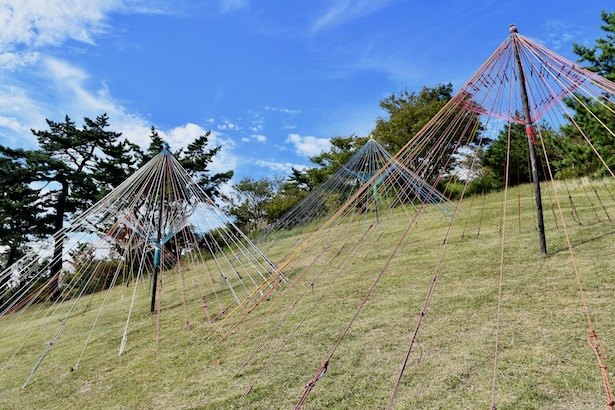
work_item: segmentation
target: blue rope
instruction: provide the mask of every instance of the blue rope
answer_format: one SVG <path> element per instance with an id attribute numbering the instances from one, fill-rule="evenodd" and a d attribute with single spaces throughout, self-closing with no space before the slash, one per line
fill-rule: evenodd
<path id="1" fill-rule="evenodd" d="M 161 241 L 162 246 L 163 245 L 165 244 L 176 235 L 177 232 L 171 232 L 165 236 Z"/>

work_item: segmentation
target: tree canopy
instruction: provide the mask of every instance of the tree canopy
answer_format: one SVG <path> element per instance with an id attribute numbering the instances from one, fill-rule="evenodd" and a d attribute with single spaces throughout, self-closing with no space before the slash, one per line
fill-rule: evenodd
<path id="1" fill-rule="evenodd" d="M 589 47 L 579 44 L 573 44 L 573 52 L 579 56 L 579 61 L 587 63 L 586 68 L 597 73 L 611 81 L 615 81 L 615 12 L 608 13 L 602 10 L 601 17 L 604 24 L 600 27 L 606 34 L 605 38 L 598 38 L 593 47 Z"/>
<path id="2" fill-rule="evenodd" d="M 452 97 L 453 91 L 452 83 L 438 85 L 434 87 L 423 87 L 418 93 L 409 92 L 407 88 L 396 94 L 391 95 L 380 102 L 380 107 L 388 114 L 388 118 L 378 118 L 372 134 L 392 155 L 398 152 Z"/>
<path id="3" fill-rule="evenodd" d="M 103 114 L 93 119 L 86 117 L 79 128 L 69 116 L 58 122 L 47 119 L 47 129 L 31 131 L 37 138 L 39 148 L 33 149 L 14 149 L 0 145 L 0 182 L 4 186 L 0 202 L 0 245 L 4 246 L 2 257 L 6 265 L 15 261 L 23 252 L 28 242 L 60 230 L 74 213 L 87 209 L 98 199 L 125 180 L 140 166 L 160 151 L 162 139 L 152 126 L 150 138 L 151 142 L 147 150 L 143 151 L 135 144 L 121 137 L 121 132 L 110 131 L 109 115 Z M 232 170 L 211 175 L 209 166 L 221 147 L 208 147 L 210 132 L 197 138 L 185 148 L 177 151 L 176 156 L 182 165 L 208 195 L 214 199 L 220 196 L 219 186 L 233 176 Z M 49 275 L 57 278 L 62 266 L 61 257 L 65 238 L 57 238 L 54 250 L 54 260 Z"/>

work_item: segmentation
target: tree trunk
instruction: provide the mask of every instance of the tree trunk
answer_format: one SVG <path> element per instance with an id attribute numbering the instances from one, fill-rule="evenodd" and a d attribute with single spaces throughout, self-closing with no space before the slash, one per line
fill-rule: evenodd
<path id="1" fill-rule="evenodd" d="M 62 267 L 62 260 L 64 235 L 55 237 L 54 250 L 53 258 L 50 270 L 50 277 L 51 279 L 48 290 L 51 299 L 54 300 L 60 296 L 59 281 L 60 274 Z M 63 228 L 64 218 L 69 188 L 68 182 L 65 180 L 60 181 L 62 187 L 58 196 L 58 200 L 56 206 L 56 214 L 54 220 L 54 235 Z"/>
<path id="2" fill-rule="evenodd" d="M 5 269 L 12 265 L 20 257 L 19 248 L 19 243 L 18 245 L 17 243 L 10 246 L 9 253 L 7 258 L 7 262 L 5 268 Z"/>
<path id="3" fill-rule="evenodd" d="M 5 269 L 9 267 L 18 259 L 19 255 L 19 244 L 11 244 L 9 250 L 7 258 L 6 264 L 3 269 Z M 4 292 L 4 285 L 10 281 L 10 274 L 5 277 L 0 278 L 0 294 Z"/>

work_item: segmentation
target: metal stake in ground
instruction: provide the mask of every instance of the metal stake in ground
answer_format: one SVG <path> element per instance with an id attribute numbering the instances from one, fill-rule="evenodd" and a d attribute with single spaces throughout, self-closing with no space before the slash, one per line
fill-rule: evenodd
<path id="1" fill-rule="evenodd" d="M 547 251 L 543 212 L 540 183 L 538 175 L 538 171 L 535 147 L 535 136 L 530 112 L 529 103 L 526 86 L 526 80 L 518 45 L 518 39 L 513 37 L 513 42 L 514 52 L 518 70 L 521 96 L 526 124 L 525 125 L 526 134 L 528 142 L 532 176 L 534 184 L 534 188 L 537 218 L 537 227 L 539 238 L 541 254 L 546 255 Z M 515 36 L 518 32 L 516 26 L 513 24 L 508 27 L 511 35 Z"/>

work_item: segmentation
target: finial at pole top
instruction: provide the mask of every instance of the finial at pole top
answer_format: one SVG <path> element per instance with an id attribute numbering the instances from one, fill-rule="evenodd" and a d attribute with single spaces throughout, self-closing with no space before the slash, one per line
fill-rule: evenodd
<path id="1" fill-rule="evenodd" d="M 509 25 L 509 31 L 511 34 L 514 33 L 518 33 L 518 31 L 516 25 L 514 23 Z"/>
<path id="2" fill-rule="evenodd" d="M 369 134 L 369 140 L 373 140 L 374 139 L 373 134 Z"/>
<path id="3" fill-rule="evenodd" d="M 169 146 L 167 142 L 162 142 L 162 145 L 161 143 L 162 148 L 161 152 L 164 153 L 168 153 L 169 151 Z"/>

